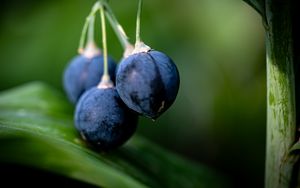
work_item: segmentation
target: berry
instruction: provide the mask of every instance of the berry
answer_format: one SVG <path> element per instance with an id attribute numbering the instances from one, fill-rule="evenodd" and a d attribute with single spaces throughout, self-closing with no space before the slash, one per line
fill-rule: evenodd
<path id="1" fill-rule="evenodd" d="M 90 88 L 95 86 L 99 83 L 101 78 L 103 74 L 103 55 L 99 52 L 95 51 L 91 53 L 90 48 L 81 55 L 79 55 L 73 59 L 71 61 L 66 68 L 64 72 L 63 81 L 64 88 L 67 95 L 70 101 L 75 104 L 83 93 Z M 112 58 L 108 58 L 108 64 L 109 72 L 114 82 L 116 64 Z"/>
<path id="2" fill-rule="evenodd" d="M 80 99 L 76 107 L 75 116 L 75 126 L 85 140 L 92 145 L 99 149 L 104 151 L 114 149 L 126 142 L 133 134 L 136 130 L 138 117 L 137 114 L 132 111 L 128 108 L 126 106 L 120 98 L 115 88 L 113 87 L 101 87 L 97 86 L 99 87 L 94 87 L 84 93 Z"/>
<path id="3" fill-rule="evenodd" d="M 122 60 L 118 68 L 116 78 L 116 88 L 121 98 L 129 108 L 147 117 L 155 119 L 168 109 L 175 100 L 179 87 L 179 74 L 176 66 L 172 60 L 166 55 L 158 51 L 152 50 L 144 50 L 145 46 L 142 46 L 141 51 L 133 52 L 133 54 Z"/>

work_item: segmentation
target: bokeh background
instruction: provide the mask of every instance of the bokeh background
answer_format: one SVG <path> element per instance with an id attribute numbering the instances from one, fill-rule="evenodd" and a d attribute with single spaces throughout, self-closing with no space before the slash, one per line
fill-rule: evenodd
<path id="1" fill-rule="evenodd" d="M 264 31 L 261 19 L 255 11 L 241 0 L 153 0 L 149 1 L 145 0 L 142 18 L 142 39 L 153 48 L 165 52 L 176 62 L 181 76 L 181 85 L 177 99 L 173 106 L 155 122 L 147 119 L 141 119 L 139 124 L 138 133 L 144 135 L 158 144 L 185 157 L 211 167 L 229 179 L 235 187 L 262 187 L 264 174 L 265 124 L 266 119 L 265 110 L 266 96 Z M 95 0 L 5 0 L 0 2 L 0 91 L 31 81 L 38 80 L 46 82 L 62 91 L 62 73 L 69 60 L 76 55 L 82 27 L 86 16 Z M 111 0 L 110 4 L 120 22 L 133 43 L 135 36 L 135 20 L 137 1 Z M 122 49 L 110 27 L 108 33 L 109 53 L 118 61 L 122 55 Z M 101 44 L 100 24 L 98 17 L 97 33 L 97 42 Z"/>

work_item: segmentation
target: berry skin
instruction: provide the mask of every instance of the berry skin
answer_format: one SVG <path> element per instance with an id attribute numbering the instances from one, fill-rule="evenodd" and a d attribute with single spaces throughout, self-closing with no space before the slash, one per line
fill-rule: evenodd
<path id="1" fill-rule="evenodd" d="M 87 57 L 83 54 L 84 55 L 79 55 L 72 60 L 66 68 L 64 72 L 63 81 L 64 88 L 70 101 L 74 104 L 78 101 L 81 95 L 87 90 L 95 86 L 99 83 L 101 78 L 103 74 L 103 55 L 99 54 L 92 57 Z M 116 63 L 111 58 L 108 58 L 109 73 L 114 82 Z"/>
<path id="2" fill-rule="evenodd" d="M 84 93 L 80 99 L 76 107 L 75 116 L 75 124 L 76 128 L 81 134 L 83 138 L 98 149 L 106 151 L 117 148 L 128 140 L 132 136 L 136 129 L 138 117 L 136 113 L 132 111 L 128 108 L 126 106 L 120 98 L 115 88 L 111 87 L 103 88 L 94 87 Z"/>
<path id="3" fill-rule="evenodd" d="M 166 55 L 158 51 L 152 50 L 146 52 L 141 52 L 135 53 L 122 60 L 118 68 L 116 78 L 116 88 L 121 98 L 127 106 L 138 113 L 150 118 L 155 119 L 168 109 L 175 100 L 179 87 L 179 74 L 176 66 L 172 60 Z"/>

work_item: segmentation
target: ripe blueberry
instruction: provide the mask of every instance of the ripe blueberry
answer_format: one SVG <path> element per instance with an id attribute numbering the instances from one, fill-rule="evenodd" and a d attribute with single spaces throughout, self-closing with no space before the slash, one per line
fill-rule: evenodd
<path id="1" fill-rule="evenodd" d="M 83 93 L 90 88 L 95 86 L 99 83 L 101 78 L 103 74 L 103 55 L 98 51 L 88 49 L 81 55 L 79 55 L 73 59 L 71 61 L 66 68 L 64 72 L 63 81 L 64 88 L 67 95 L 70 101 L 75 104 Z M 114 82 L 116 64 L 112 58 L 108 58 L 108 63 L 109 73 Z"/>
<path id="2" fill-rule="evenodd" d="M 98 86 L 99 87 L 94 87 L 84 93 L 77 104 L 75 114 L 75 125 L 77 129 L 81 134 L 83 138 L 98 149 L 105 150 L 110 150 L 116 148 L 124 143 L 132 136 L 136 129 L 138 117 L 136 113 L 132 111 L 123 103 L 114 87 L 106 87 L 102 88 Z"/>
<path id="3" fill-rule="evenodd" d="M 116 78 L 116 88 L 121 98 L 127 106 L 133 110 L 150 118 L 155 119 L 168 109 L 175 100 L 179 87 L 179 74 L 176 66 L 172 60 L 165 54 L 155 50 L 143 51 L 143 48 L 142 51 L 134 53 L 126 58 L 122 60 L 118 68 Z"/>

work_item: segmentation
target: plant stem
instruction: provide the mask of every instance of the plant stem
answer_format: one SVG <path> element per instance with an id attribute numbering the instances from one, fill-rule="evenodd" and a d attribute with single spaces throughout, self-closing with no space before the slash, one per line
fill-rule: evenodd
<path id="1" fill-rule="evenodd" d="M 141 15 L 142 10 L 142 6 L 143 0 L 139 0 L 137 15 L 136 22 L 136 43 L 140 43 L 141 42 L 140 31 Z"/>
<path id="2" fill-rule="evenodd" d="M 282 1 L 280 0 L 266 0 L 266 17 L 267 21 L 266 36 L 267 60 L 267 137 L 265 187 L 268 188 L 289 188 L 293 183 L 293 169 L 298 157 L 289 153 L 289 151 L 296 139 L 296 121 L 295 98 L 295 85 L 293 63 L 292 23 L 291 14 L 291 0 Z"/>
<path id="3" fill-rule="evenodd" d="M 106 29 L 106 25 L 104 11 L 103 6 L 100 6 L 100 14 L 101 20 L 102 36 L 103 50 L 103 54 L 104 66 L 103 77 L 101 78 L 109 80 L 108 66 L 108 62 L 107 47 L 107 42 Z"/>
<path id="4" fill-rule="evenodd" d="M 132 50 L 130 54 L 135 54 L 145 52 L 145 53 L 149 51 L 150 49 L 151 51 L 151 47 L 147 46 L 141 39 L 140 35 L 141 21 L 141 16 L 142 10 L 143 0 L 139 0 L 137 15 L 136 22 L 136 40 L 134 49 Z"/>
<path id="5" fill-rule="evenodd" d="M 104 11 L 108 19 L 124 50 L 126 50 L 132 46 L 130 42 L 129 43 L 128 38 L 123 28 L 119 23 L 110 7 L 106 1 L 104 0 L 98 0 L 93 6 L 93 7 L 90 13 L 87 17 L 81 34 L 80 42 L 78 51 L 81 53 L 82 52 L 84 48 L 85 38 L 87 33 L 88 27 L 89 25 L 90 27 L 89 29 L 88 42 L 92 41 L 91 36 L 93 36 L 93 42 L 94 40 L 94 28 L 93 30 L 94 25 L 95 13 L 102 8 Z"/>
<path id="6" fill-rule="evenodd" d="M 84 45 L 88 28 L 89 26 L 88 42 L 91 42 L 92 38 L 94 42 L 94 22 L 95 14 L 99 8 L 100 4 L 99 2 L 96 2 L 93 6 L 90 13 L 89 14 L 86 19 L 83 27 L 80 39 L 78 51 L 80 53 L 82 53 L 84 48 Z"/>
<path id="7" fill-rule="evenodd" d="M 88 37 L 88 43 L 92 43 L 96 42 L 94 40 L 94 29 L 95 19 L 95 15 L 91 15 L 89 21 Z"/>
<path id="8" fill-rule="evenodd" d="M 123 28 L 119 22 L 118 21 L 110 7 L 107 2 L 102 0 L 101 3 L 105 10 L 105 13 L 111 26 L 115 32 L 123 48 L 124 49 L 125 49 L 129 46 L 131 46 L 131 44 L 128 40 L 128 38 Z"/>
<path id="9" fill-rule="evenodd" d="M 80 39 L 78 50 L 79 53 L 82 53 L 84 48 L 84 46 L 85 38 L 89 23 L 87 20 L 89 18 L 87 18 L 83 27 Z"/>

